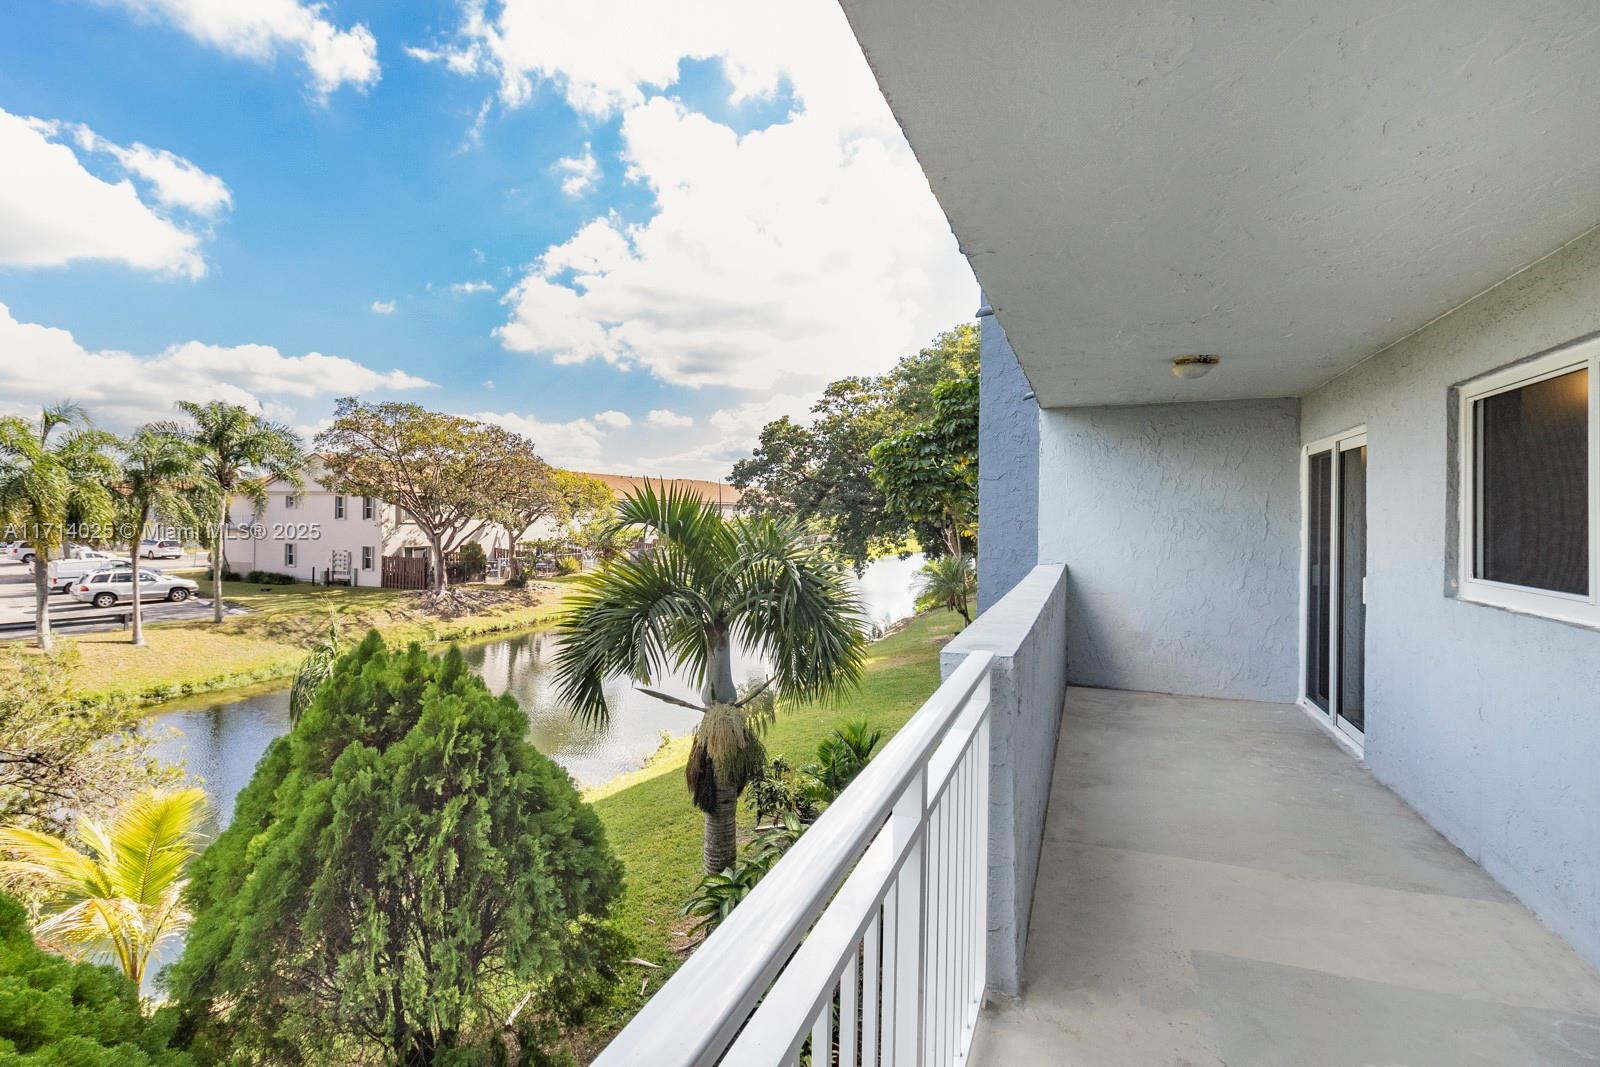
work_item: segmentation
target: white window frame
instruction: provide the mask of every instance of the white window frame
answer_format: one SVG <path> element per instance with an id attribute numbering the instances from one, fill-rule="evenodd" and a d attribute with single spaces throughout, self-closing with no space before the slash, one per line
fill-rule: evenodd
<path id="1" fill-rule="evenodd" d="M 371 546 L 361 546 L 361 570 L 371 570 L 375 568 L 376 554 L 375 549 Z"/>
<path id="2" fill-rule="evenodd" d="M 341 520 L 345 519 L 347 513 L 345 496 L 337 493 L 334 497 L 334 518 Z"/>
<path id="3" fill-rule="evenodd" d="M 298 508 L 298 499 L 297 494 L 291 492 L 285 495 L 285 510 L 292 510 Z"/>
<path id="4" fill-rule="evenodd" d="M 362 496 L 362 520 L 369 521 L 374 518 L 375 510 L 375 502 L 373 497 L 369 496 Z"/>
<path id="5" fill-rule="evenodd" d="M 1460 387 L 1457 420 L 1459 446 L 1457 495 L 1458 501 L 1457 591 L 1459 599 L 1581 625 L 1600 627 L 1600 337 L 1559 348 L 1547 355 L 1486 374 Z M 1588 369 L 1588 548 L 1589 566 L 1588 595 L 1580 595 L 1492 581 L 1474 576 L 1479 503 L 1479 453 L 1474 405 L 1478 401 L 1584 368 Z"/>
<path id="6" fill-rule="evenodd" d="M 297 566 L 297 548 L 295 543 L 287 541 L 284 545 L 284 565 L 290 567 Z"/>

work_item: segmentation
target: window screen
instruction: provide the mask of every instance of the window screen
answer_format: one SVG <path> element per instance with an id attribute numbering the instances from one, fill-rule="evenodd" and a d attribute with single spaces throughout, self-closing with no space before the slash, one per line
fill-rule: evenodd
<path id="1" fill-rule="evenodd" d="M 1588 369 L 1582 368 L 1484 398 L 1473 403 L 1477 455 L 1476 578 L 1542 590 L 1582 595 L 1589 593 L 1588 446 Z"/>

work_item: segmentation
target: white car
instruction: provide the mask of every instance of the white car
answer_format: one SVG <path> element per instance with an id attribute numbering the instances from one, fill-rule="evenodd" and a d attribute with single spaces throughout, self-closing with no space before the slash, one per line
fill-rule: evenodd
<path id="1" fill-rule="evenodd" d="M 171 539 L 145 539 L 140 544 L 138 553 L 142 558 L 151 559 L 180 559 L 183 554 L 183 546 L 179 540 Z"/>
<path id="2" fill-rule="evenodd" d="M 87 576 L 71 587 L 71 593 L 75 600 L 89 603 L 98 608 L 108 608 L 120 603 L 131 603 L 133 586 L 131 567 L 97 572 Z M 198 584 L 189 579 L 140 569 L 140 600 L 165 600 L 173 602 L 183 602 L 198 591 Z"/>
<path id="3" fill-rule="evenodd" d="M 80 549 L 75 552 L 72 558 L 52 560 L 47 564 L 48 586 L 54 592 L 66 592 L 77 580 L 102 570 L 131 568 L 133 564 L 129 560 L 92 550 Z"/>

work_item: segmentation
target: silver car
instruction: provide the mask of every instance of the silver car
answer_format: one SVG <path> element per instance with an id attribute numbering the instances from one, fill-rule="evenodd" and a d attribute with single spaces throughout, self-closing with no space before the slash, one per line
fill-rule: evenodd
<path id="1" fill-rule="evenodd" d="M 70 588 L 74 599 L 89 603 L 98 608 L 108 608 L 119 603 L 132 602 L 133 584 L 131 567 L 123 569 L 100 571 L 85 577 Z M 198 591 L 198 584 L 189 579 L 140 569 L 140 600 L 165 600 L 173 602 L 183 602 Z"/>

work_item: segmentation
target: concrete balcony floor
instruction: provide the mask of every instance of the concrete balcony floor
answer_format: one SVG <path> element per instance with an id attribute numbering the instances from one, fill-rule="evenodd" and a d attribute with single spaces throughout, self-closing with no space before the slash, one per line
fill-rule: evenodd
<path id="1" fill-rule="evenodd" d="M 1453 847 L 1293 706 L 1074 689 L 1066 701 L 1020 1002 L 990 1005 L 980 1023 L 971 1062 L 980 1065 L 1139 1065 L 1365 1067 L 1600 1063 L 1600 975 L 1466 856 Z"/>

